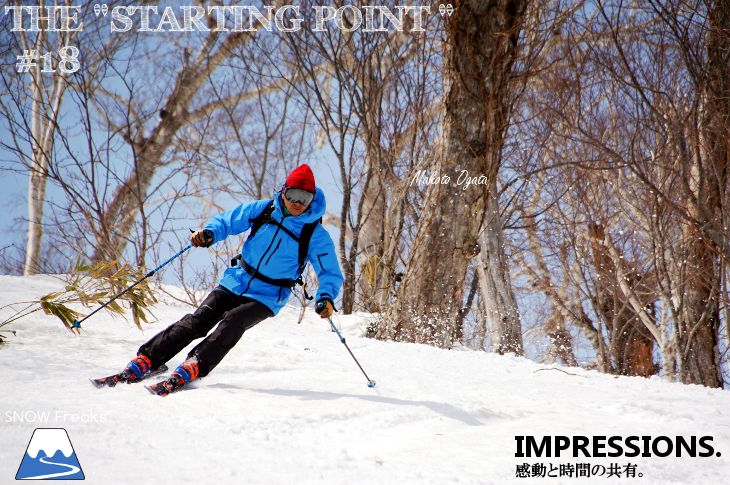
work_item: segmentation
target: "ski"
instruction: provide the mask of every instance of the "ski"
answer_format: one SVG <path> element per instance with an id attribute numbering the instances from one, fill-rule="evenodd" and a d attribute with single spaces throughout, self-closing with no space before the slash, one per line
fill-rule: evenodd
<path id="1" fill-rule="evenodd" d="M 142 380 L 168 371 L 168 366 L 164 364 L 156 369 L 147 371 L 140 379 L 134 378 L 133 374 L 126 369 L 119 373 L 110 376 L 94 379 L 90 379 L 90 381 L 96 388 L 113 387 L 120 383 L 129 383 L 138 382 Z"/>
<path id="2" fill-rule="evenodd" d="M 171 393 L 179 390 L 185 383 L 185 382 L 179 375 L 173 374 L 170 378 L 151 385 L 144 387 L 151 393 L 160 396 L 164 397 Z"/>

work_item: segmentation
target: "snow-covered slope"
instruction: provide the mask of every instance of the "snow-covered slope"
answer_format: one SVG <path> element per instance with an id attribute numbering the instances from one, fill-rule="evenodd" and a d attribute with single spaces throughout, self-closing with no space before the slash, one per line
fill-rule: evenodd
<path id="1" fill-rule="evenodd" d="M 573 368 L 555 369 L 519 358 L 466 351 L 449 351 L 418 345 L 375 341 L 359 337 L 366 321 L 365 316 L 336 317 L 353 351 L 378 386 L 372 390 L 333 332 L 310 310 L 301 325 L 296 324 L 298 310 L 292 308 L 248 331 L 219 367 L 185 391 L 163 398 L 151 395 L 140 385 L 123 385 L 113 389 L 95 390 L 87 379 L 120 370 L 146 339 L 190 310 L 186 306 L 166 302 L 154 310 L 159 321 L 142 333 L 124 320 L 99 313 L 85 323 L 85 334 L 74 338 L 52 317 L 36 314 L 12 326 L 19 333 L 0 349 L 0 483 L 12 483 L 34 428 L 66 428 L 88 484 L 157 483 L 322 484 L 565 483 L 725 484 L 730 476 L 730 392 L 668 383 L 656 379 L 618 378 Z M 573 457 L 564 453 L 560 458 L 516 457 L 518 436 L 576 436 L 629 436 L 712 437 L 712 457 Z M 47 276 L 28 278 L 1 276 L 0 305 L 33 298 L 61 287 L 60 280 Z M 517 466 L 527 463 L 531 471 L 587 463 L 605 476 L 591 478 L 517 478 Z M 607 478 L 611 463 L 636 465 L 637 478 Z M 168 363 L 174 367 L 184 358 L 184 352 Z"/>

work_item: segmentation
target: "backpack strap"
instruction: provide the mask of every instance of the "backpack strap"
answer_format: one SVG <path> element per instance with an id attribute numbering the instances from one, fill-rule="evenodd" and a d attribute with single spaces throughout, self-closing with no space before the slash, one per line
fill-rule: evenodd
<path id="1" fill-rule="evenodd" d="M 264 209 L 263 211 L 253 218 L 249 218 L 249 223 L 251 223 L 251 228 L 248 236 L 247 241 L 253 238 L 257 231 L 266 223 L 271 220 L 273 220 L 272 215 L 275 208 L 273 198 Z M 234 267 L 238 264 L 243 262 L 241 254 L 239 253 L 230 260 L 231 267 Z"/>
<path id="2" fill-rule="evenodd" d="M 271 200 L 269 204 L 259 215 L 254 218 L 249 219 L 252 225 L 249 235 L 247 240 L 251 239 L 264 224 L 271 224 L 279 227 L 283 231 L 296 241 L 299 242 L 300 238 L 278 221 L 272 217 L 272 215 L 275 209 L 273 200 Z"/>
<path id="3" fill-rule="evenodd" d="M 302 276 L 305 266 L 311 238 L 318 225 L 322 223 L 322 218 L 320 218 L 313 222 L 305 224 L 302 229 L 299 237 L 298 260 L 298 269 L 296 282 L 302 286 L 306 300 L 311 300 L 314 298 L 309 296 L 306 290 Z"/>
<path id="4" fill-rule="evenodd" d="M 270 200 L 269 203 L 260 214 L 253 218 L 249 219 L 249 222 L 252 224 L 250 232 L 247 240 L 251 239 L 261 227 L 264 224 L 272 219 L 272 215 L 275 209 L 273 200 Z"/>
<path id="5" fill-rule="evenodd" d="M 249 265 L 245 260 L 241 259 L 241 264 L 243 269 L 251 276 L 274 286 L 288 288 L 293 288 L 298 282 L 298 280 L 287 279 L 285 278 L 281 279 L 277 279 L 271 278 L 261 273 L 255 268 Z"/>

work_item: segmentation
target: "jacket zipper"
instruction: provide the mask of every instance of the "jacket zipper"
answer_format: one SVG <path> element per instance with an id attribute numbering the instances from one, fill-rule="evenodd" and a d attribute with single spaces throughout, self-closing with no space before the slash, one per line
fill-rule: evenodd
<path id="1" fill-rule="evenodd" d="M 272 252 L 267 259 L 265 263 L 268 266 L 270 260 L 278 249 L 282 241 L 282 240 L 280 237 L 276 246 Z"/>

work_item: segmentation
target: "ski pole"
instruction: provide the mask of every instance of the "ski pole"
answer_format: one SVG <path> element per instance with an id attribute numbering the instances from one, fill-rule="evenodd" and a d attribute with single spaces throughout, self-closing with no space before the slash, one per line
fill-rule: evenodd
<path id="1" fill-rule="evenodd" d="M 332 329 L 338 336 L 340 340 L 345 346 L 347 350 L 354 360 L 359 368 L 366 378 L 368 382 L 367 385 L 371 388 L 375 387 L 376 384 L 374 380 L 370 379 L 359 362 L 354 355 L 347 344 L 345 339 L 336 327 L 329 316 L 327 319 Z"/>
<path id="2" fill-rule="evenodd" d="M 81 323 L 99 311 L 107 306 L 115 300 L 142 282 L 153 275 L 158 271 L 188 250 L 193 246 L 189 244 L 180 251 L 171 257 L 163 263 L 149 272 L 143 277 L 131 285 L 114 296 L 108 301 L 100 306 L 87 316 L 80 320 L 74 320 L 71 329 L 76 328 L 81 328 Z"/>

